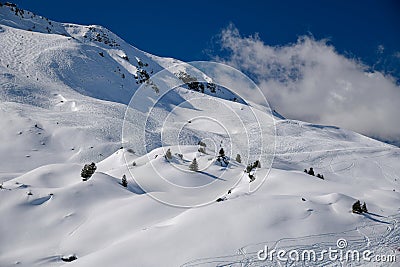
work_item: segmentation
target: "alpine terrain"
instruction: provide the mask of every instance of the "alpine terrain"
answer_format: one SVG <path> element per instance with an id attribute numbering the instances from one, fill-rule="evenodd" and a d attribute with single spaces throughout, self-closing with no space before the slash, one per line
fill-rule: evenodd
<path id="1" fill-rule="evenodd" d="M 349 130 L 287 119 L 270 109 L 249 80 L 238 80 L 239 72 L 217 63 L 186 63 L 175 59 L 158 57 L 137 49 L 105 28 L 97 25 L 86 26 L 55 22 L 9 3 L 1 3 L 0 11 L 0 266 L 179 266 L 337 266 L 341 263 L 345 266 L 398 266 L 400 258 L 400 149 Z M 333 260 L 318 253 L 330 249 L 373 251 L 369 259 Z M 272 250 L 298 250 L 300 255 L 288 254 L 282 260 L 276 256 L 263 260 L 265 246 Z M 313 249 L 317 254 L 316 258 L 302 259 L 302 250 Z M 366 206 L 361 211 L 355 204 L 358 200 Z M 388 256 L 384 261 L 375 256 Z"/>

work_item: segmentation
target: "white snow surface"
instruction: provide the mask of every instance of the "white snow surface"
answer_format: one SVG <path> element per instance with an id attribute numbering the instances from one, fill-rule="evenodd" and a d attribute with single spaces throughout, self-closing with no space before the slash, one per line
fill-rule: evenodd
<path id="1" fill-rule="evenodd" d="M 237 163 L 234 159 L 242 144 L 232 146 L 228 154 L 232 163 L 226 168 L 219 166 L 215 157 L 219 147 L 207 147 L 207 154 L 200 153 L 194 141 L 219 138 L 226 142 L 227 137 L 222 128 L 211 123 L 200 125 L 194 121 L 182 134 L 182 144 L 164 143 L 150 139 L 149 150 L 142 154 L 134 144 L 121 148 L 122 127 L 126 108 L 132 96 L 139 87 L 135 79 L 138 61 L 148 63 L 147 70 L 155 72 L 182 63 L 176 59 L 153 56 L 130 45 L 102 26 L 85 26 L 55 22 L 29 12 L 2 5 L 0 9 L 0 168 L 0 266 L 156 266 L 278 266 L 284 262 L 258 262 L 255 253 L 267 244 L 277 248 L 294 248 L 312 246 L 322 249 L 339 238 L 347 238 L 351 248 L 368 248 L 397 255 L 397 263 L 353 263 L 372 266 L 398 266 L 400 259 L 399 221 L 400 207 L 400 148 L 333 126 L 324 126 L 286 119 L 256 110 L 265 126 L 272 120 L 276 131 L 267 133 L 266 140 L 272 140 L 275 133 L 275 156 L 270 170 L 268 161 L 257 170 L 256 177 L 268 177 L 255 193 L 249 194 L 249 178 L 243 173 L 246 163 Z M 247 105 L 230 101 L 231 95 L 224 91 L 200 93 L 178 87 L 171 98 L 166 97 L 155 110 L 155 114 L 169 114 L 171 124 L 198 116 L 218 115 L 224 126 L 239 137 L 241 129 L 235 116 L 228 116 L 227 107 L 246 116 Z M 170 182 L 184 187 L 209 185 L 224 171 L 224 178 L 238 180 L 229 193 L 210 188 L 206 195 L 225 200 L 194 208 L 179 208 L 157 201 L 154 196 L 173 201 L 173 190 L 157 180 L 154 169 Z M 138 112 L 124 123 L 133 133 L 149 114 Z M 83 182 L 80 174 L 83 164 L 96 162 L 97 170 L 88 181 Z M 368 204 L 369 213 L 360 215 L 351 212 L 352 205 L 357 199 Z M 203 172 L 190 172 L 187 167 L 195 156 L 201 169 L 207 167 Z M 137 184 L 130 174 L 149 180 L 146 192 Z M 173 109 L 169 105 L 176 105 L 189 97 L 201 100 Z M 324 180 L 302 172 L 310 167 L 325 176 Z M 123 174 L 128 175 L 128 188 L 120 185 Z M 324 261 L 312 265 L 336 266 L 337 262 Z M 61 259 L 75 254 L 78 259 L 67 263 Z M 173 158 L 167 161 L 163 155 L 169 147 Z M 213 101 L 222 105 L 206 106 Z M 187 195 L 188 202 L 194 196 Z"/>

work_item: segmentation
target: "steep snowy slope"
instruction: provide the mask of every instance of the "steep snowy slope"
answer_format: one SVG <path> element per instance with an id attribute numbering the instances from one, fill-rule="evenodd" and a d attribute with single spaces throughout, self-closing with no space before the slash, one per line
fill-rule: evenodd
<path id="1" fill-rule="evenodd" d="M 0 9 L 1 32 L 0 45 L 1 92 L 0 92 L 2 120 L 10 126 L 3 129 L 2 133 L 8 142 L 0 148 L 4 166 L 0 171 L 5 173 L 26 171 L 44 164 L 69 161 L 80 162 L 86 159 L 98 160 L 119 147 L 121 125 L 125 108 L 121 103 L 127 103 L 137 85 L 134 78 L 117 60 L 126 61 L 118 56 L 116 51 L 110 55 L 100 42 L 80 41 L 93 27 L 66 25 L 54 22 L 27 12 L 22 13 L 11 7 L 3 6 Z M 143 53 L 129 46 L 133 60 L 137 54 L 145 58 Z M 51 29 L 50 33 L 43 30 L 45 26 Z M 106 31 L 100 27 L 95 30 Z M 13 167 L 17 162 L 19 167 Z M 111 100 L 116 102 L 100 101 Z M 125 72 L 125 78 L 121 77 Z"/>
<path id="2" fill-rule="evenodd" d="M 344 129 L 284 119 L 253 102 L 245 103 L 247 87 L 242 88 L 242 98 L 222 88 L 189 91 L 186 83 L 164 94 L 161 87 L 158 95 L 150 83 L 146 91 L 139 82 L 141 73 L 154 74 L 165 69 L 170 74 L 191 81 L 202 79 L 210 86 L 220 78 L 209 76 L 174 59 L 157 57 L 136 49 L 103 27 L 58 23 L 8 5 L 0 5 L 0 181 L 2 185 L 0 192 L 0 266 L 139 266 L 280 266 L 278 260 L 263 262 L 257 260 L 257 251 L 267 245 L 277 248 L 317 248 L 321 250 L 336 246 L 337 238 L 347 238 L 349 248 L 360 249 L 370 248 L 377 253 L 396 255 L 399 262 L 400 152 L 398 148 Z M 85 183 L 80 176 L 83 164 L 96 161 L 97 172 Z M 262 158 L 253 183 L 244 171 L 246 164 Z M 359 215 L 350 212 L 355 200 L 365 201 L 370 212 Z M 336 266 L 339 262 L 326 260 L 317 263 L 297 262 L 294 266 L 311 265 Z M 224 148 L 230 163 L 227 167 L 217 160 L 220 147 Z M 311 168 L 324 175 L 325 180 L 306 174 L 302 170 Z M 193 158 L 198 159 L 199 173 L 188 170 Z M 123 174 L 128 177 L 127 189 L 120 184 Z M 206 143 L 205 153 L 199 152 L 198 141 Z M 62 261 L 74 254 L 77 259 L 69 263 Z M 130 101 L 134 93 L 141 93 L 137 101 Z M 159 101 L 151 106 L 145 105 L 158 97 Z M 243 163 L 236 162 L 235 157 L 239 152 Z M 164 158 L 168 148 L 171 152 L 171 159 Z M 249 194 L 256 183 L 259 187 L 256 192 Z M 221 79 L 236 81 L 234 76 Z M 162 82 L 170 82 L 168 74 Z M 387 262 L 381 266 L 397 266 Z M 367 265 L 366 261 L 353 264 Z M 181 208 L 186 205 L 199 208 Z M 369 266 L 379 266 L 375 261 Z"/>
<path id="3" fill-rule="evenodd" d="M 0 9 L 0 83 L 1 87 L 0 96 L 3 119 L 11 123 L 11 128 L 4 129 L 4 133 L 10 141 L 7 146 L 1 147 L 1 155 L 6 155 L 9 147 L 14 147 L 11 157 L 3 157 L 4 166 L 1 170 L 2 173 L 22 172 L 44 164 L 69 161 L 74 162 L 81 162 L 89 158 L 97 161 L 109 155 L 119 147 L 123 117 L 126 107 L 134 93 L 140 85 L 137 69 L 144 71 L 149 75 L 180 62 L 176 60 L 152 56 L 133 47 L 103 27 L 97 26 L 85 26 L 57 23 L 40 16 L 13 7 L 2 5 Z M 34 160 L 29 159 L 39 150 L 50 156 Z M 133 128 L 142 120 L 139 113 L 132 121 Z M 227 98 L 232 97 L 227 92 L 225 96 L 218 90 L 212 95 Z M 21 147 L 21 139 L 29 139 L 29 146 Z M 11 170 L 6 166 L 13 166 L 15 162 L 20 162 L 19 167 Z M 183 67 L 174 71 L 183 71 Z M 71 135 L 71 130 L 78 131 Z M 211 94 L 207 88 L 205 93 Z"/>

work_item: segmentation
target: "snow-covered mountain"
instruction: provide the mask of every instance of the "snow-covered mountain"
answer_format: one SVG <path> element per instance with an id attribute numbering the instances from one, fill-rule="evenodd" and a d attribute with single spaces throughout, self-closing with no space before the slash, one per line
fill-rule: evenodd
<path id="1" fill-rule="evenodd" d="M 400 149 L 348 130 L 286 119 L 219 86 L 213 87 L 217 80 L 201 73 L 191 73 L 192 68 L 179 60 L 154 56 L 133 47 L 105 28 L 96 25 L 86 26 L 55 22 L 21 9 L 11 4 L 0 4 L 0 181 L 2 185 L 0 192 L 0 266 L 56 266 L 65 264 L 71 254 L 78 258 L 66 264 L 76 266 L 276 266 L 279 261 L 257 261 L 257 252 L 266 245 L 272 248 L 314 248 L 322 250 L 335 245 L 338 238 L 347 238 L 349 249 L 373 249 L 376 253 L 396 255 L 399 262 Z M 143 109 L 143 103 L 160 93 L 146 78 L 162 70 L 187 83 L 165 94 L 151 110 Z M 255 136 L 252 115 L 258 119 L 266 144 L 268 157 L 263 158 L 252 183 L 244 168 L 253 161 L 252 156 L 258 145 L 253 139 L 243 140 L 245 127 L 246 136 Z M 195 208 L 184 208 L 162 203 L 186 202 L 198 206 L 198 195 L 184 195 L 168 182 L 183 188 L 201 188 L 211 184 L 200 195 L 212 203 Z M 87 182 L 82 181 L 81 172 L 83 164 L 96 162 L 97 170 Z M 350 211 L 356 199 L 367 203 L 369 213 L 355 214 Z M 225 148 L 230 165 L 218 162 L 216 156 L 221 145 Z M 137 103 L 130 100 L 146 83 L 149 88 Z M 188 172 L 193 157 L 197 159 L 201 172 Z M 303 172 L 309 167 L 324 175 L 324 180 Z M 312 265 L 336 266 L 338 262 L 325 259 Z M 142 146 L 139 136 L 146 123 L 146 146 Z M 207 144 L 206 153 L 198 152 L 199 140 Z M 123 175 L 129 176 L 126 189 L 120 184 Z M 132 135 L 128 143 L 121 140 L 126 131 Z M 250 187 L 257 183 L 261 187 L 250 195 Z M 168 148 L 172 151 L 170 160 L 164 157 Z M 235 160 L 236 152 L 242 155 L 242 163 Z M 311 265 L 305 262 L 297 262 L 294 266 Z M 204 79 L 203 88 L 194 82 Z M 238 123 L 238 118 L 246 118 L 243 125 Z M 352 264 L 369 265 L 365 261 Z M 370 266 L 377 266 L 378 262 L 369 262 Z M 261 186 L 261 177 L 267 177 Z M 221 188 L 231 189 L 222 193 Z M 156 178 L 163 177 L 167 182 Z"/>

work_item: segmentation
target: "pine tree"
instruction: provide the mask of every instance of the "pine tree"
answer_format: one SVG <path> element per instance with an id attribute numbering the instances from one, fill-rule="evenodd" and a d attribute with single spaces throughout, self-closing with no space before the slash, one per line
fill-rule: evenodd
<path id="1" fill-rule="evenodd" d="M 121 186 L 127 187 L 128 185 L 127 179 L 125 173 L 122 178 L 121 184 L 123 185 Z"/>
<path id="2" fill-rule="evenodd" d="M 241 163 L 241 158 L 240 154 L 237 154 L 236 157 L 236 161 L 239 163 Z"/>
<path id="3" fill-rule="evenodd" d="M 368 210 L 365 202 L 364 202 L 361 208 L 362 212 L 368 213 Z"/>
<path id="4" fill-rule="evenodd" d="M 308 172 L 309 175 L 313 175 L 314 177 L 315 174 L 313 169 L 312 166 Z"/>
<path id="5" fill-rule="evenodd" d="M 90 163 L 92 164 L 85 164 L 81 172 L 81 176 L 83 181 L 86 181 L 93 175 L 97 168 L 94 162 Z"/>
<path id="6" fill-rule="evenodd" d="M 167 160 L 171 160 L 172 158 L 172 154 L 170 149 L 169 148 L 166 152 L 165 157 Z"/>
<path id="7" fill-rule="evenodd" d="M 197 172 L 199 170 L 198 165 L 196 158 L 195 157 L 189 166 L 189 168 L 192 172 L 193 171 Z"/>
<path id="8" fill-rule="evenodd" d="M 224 149 L 222 147 L 219 152 L 219 156 L 222 157 L 226 156 L 225 155 Z"/>
<path id="9" fill-rule="evenodd" d="M 352 208 L 352 212 L 355 213 L 359 214 L 362 213 L 362 209 L 361 204 L 359 200 L 358 200 L 353 204 Z"/>

